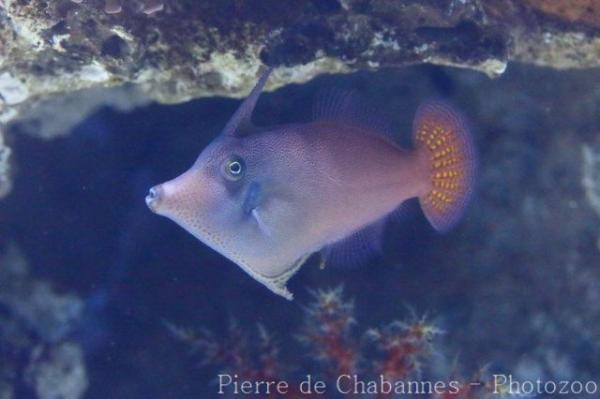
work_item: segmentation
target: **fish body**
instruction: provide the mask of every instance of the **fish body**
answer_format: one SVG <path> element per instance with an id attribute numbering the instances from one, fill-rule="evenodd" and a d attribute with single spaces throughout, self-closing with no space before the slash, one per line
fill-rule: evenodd
<path id="1" fill-rule="evenodd" d="M 269 72 L 262 76 L 254 90 L 238 110 L 221 135 L 204 150 L 190 169 L 177 178 L 152 188 L 146 200 L 150 209 L 173 220 L 200 240 L 237 264 L 250 275 L 276 293 L 291 300 L 292 296 L 285 286 L 287 282 L 311 253 L 333 247 L 363 230 L 381 222 L 408 198 L 419 197 L 429 219 L 438 230 L 445 230 L 455 223 L 462 212 L 470 194 L 474 169 L 474 151 L 463 120 L 450 108 L 440 103 L 432 103 L 417 115 L 414 137 L 417 144 L 414 149 L 404 149 L 353 110 L 346 97 L 318 107 L 318 117 L 310 123 L 285 125 L 258 129 L 250 121 L 253 109 Z"/>

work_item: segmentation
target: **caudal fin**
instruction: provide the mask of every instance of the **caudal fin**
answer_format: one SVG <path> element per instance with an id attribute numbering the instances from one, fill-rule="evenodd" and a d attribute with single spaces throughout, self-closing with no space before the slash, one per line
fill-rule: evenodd
<path id="1" fill-rule="evenodd" d="M 440 101 L 429 101 L 418 108 L 413 125 L 413 139 L 419 151 L 427 151 L 431 164 L 430 174 L 431 184 L 431 189 L 424 195 L 419 198 L 420 203 L 426 217 L 437 231 L 444 232 L 452 228 L 459 220 L 465 211 L 473 192 L 476 170 L 476 153 L 474 144 L 466 122 L 459 112 L 449 105 Z"/>

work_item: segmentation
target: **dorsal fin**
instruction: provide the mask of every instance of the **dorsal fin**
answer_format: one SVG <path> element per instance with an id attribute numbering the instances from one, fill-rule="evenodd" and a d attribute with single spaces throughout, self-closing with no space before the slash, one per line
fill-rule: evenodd
<path id="1" fill-rule="evenodd" d="M 367 105 L 358 95 L 355 91 L 332 89 L 326 89 L 318 92 L 313 103 L 313 120 L 317 120 L 335 121 L 349 125 L 360 127 L 369 131 L 378 133 L 394 142 L 396 140 L 390 124 L 386 118 L 373 108 Z"/>
<path id="2" fill-rule="evenodd" d="M 223 131 L 223 135 L 243 137 L 253 130 L 253 125 L 251 120 L 252 114 L 261 93 L 267 81 L 269 76 L 272 71 L 272 67 L 268 67 L 262 74 L 257 83 L 248 96 L 239 107 L 228 122 Z"/>

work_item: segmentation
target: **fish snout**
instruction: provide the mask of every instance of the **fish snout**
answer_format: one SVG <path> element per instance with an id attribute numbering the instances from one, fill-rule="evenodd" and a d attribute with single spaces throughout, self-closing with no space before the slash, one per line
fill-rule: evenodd
<path id="1" fill-rule="evenodd" d="M 163 190 L 161 185 L 158 185 L 151 188 L 150 189 L 146 197 L 145 196 L 145 201 L 147 205 L 150 210 L 156 213 L 162 197 L 163 195 Z"/>

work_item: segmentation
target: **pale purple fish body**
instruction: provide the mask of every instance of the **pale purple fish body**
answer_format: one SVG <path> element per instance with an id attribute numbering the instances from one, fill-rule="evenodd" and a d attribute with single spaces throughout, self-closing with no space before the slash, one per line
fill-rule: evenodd
<path id="1" fill-rule="evenodd" d="M 204 149 L 190 170 L 172 180 L 152 188 L 145 199 L 150 209 L 171 219 L 206 244 L 240 266 L 245 271 L 275 293 L 293 299 L 285 284 L 311 254 L 327 248 L 332 248 L 364 230 L 379 224 L 408 198 L 418 197 L 427 217 L 436 229 L 443 231 L 453 226 L 462 214 L 470 196 L 475 167 L 473 146 L 463 119 L 451 108 L 441 102 L 431 102 L 419 108 L 414 127 L 415 149 L 403 149 L 354 110 L 349 96 L 339 96 L 323 102 L 317 108 L 317 118 L 311 123 L 259 128 L 251 124 L 251 115 L 259 95 L 269 75 L 267 71 L 224 129 L 223 133 Z"/>

